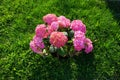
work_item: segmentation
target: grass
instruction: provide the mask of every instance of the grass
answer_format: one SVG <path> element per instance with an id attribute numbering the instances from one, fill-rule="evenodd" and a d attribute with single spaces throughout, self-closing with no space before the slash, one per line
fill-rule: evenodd
<path id="1" fill-rule="evenodd" d="M 1 0 L 0 7 L 1 10 L 0 15 L 0 70 L 0 80 L 94 80 L 92 79 L 99 80 L 108 80 L 106 79 L 113 80 L 119 80 L 120 78 L 120 27 L 119 23 L 120 19 L 114 16 L 115 13 L 119 12 L 119 9 L 114 8 L 118 6 L 116 6 L 110 5 L 115 2 L 109 2 L 102 0 Z M 65 59 L 61 59 L 55 58 L 50 55 L 45 58 L 41 57 L 41 56 L 34 53 L 33 53 L 29 47 L 29 43 L 35 33 L 34 34 L 34 30 L 37 24 L 39 24 L 43 23 L 42 18 L 45 15 L 49 13 L 53 13 L 57 15 L 58 16 L 63 15 L 70 19 L 71 20 L 76 19 L 80 19 L 85 23 L 87 27 L 87 31 L 86 35 L 93 41 L 94 49 L 92 53 L 90 54 L 83 54 L 83 52 L 80 56 L 76 56 L 72 58 Z"/>

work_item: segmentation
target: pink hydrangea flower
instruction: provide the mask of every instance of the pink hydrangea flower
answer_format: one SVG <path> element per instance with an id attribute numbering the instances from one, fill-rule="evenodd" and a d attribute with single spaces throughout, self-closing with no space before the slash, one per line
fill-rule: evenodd
<path id="1" fill-rule="evenodd" d="M 43 41 L 43 38 L 45 38 L 49 39 L 50 44 L 54 46 L 55 47 L 59 48 L 64 46 L 67 42 L 68 40 L 67 36 L 70 37 L 72 37 L 74 33 L 73 43 L 74 49 L 75 51 L 79 51 L 84 50 L 87 54 L 91 52 L 93 50 L 93 46 L 92 42 L 88 37 L 87 39 L 85 35 L 86 31 L 86 27 L 84 23 L 80 20 L 73 20 L 71 23 L 70 19 L 69 19 L 64 16 L 60 16 L 58 17 L 54 14 L 48 14 L 44 16 L 43 17 L 43 21 L 47 24 L 41 24 L 37 25 L 36 29 L 35 30 L 35 36 L 34 36 L 32 41 L 30 43 L 30 47 L 35 53 L 39 53 L 42 54 L 42 51 L 45 52 L 43 49 L 45 48 L 45 45 Z M 58 28 L 61 28 L 60 30 L 60 31 L 67 30 L 67 32 L 58 32 Z M 69 31 L 70 30 L 65 29 L 61 29 L 64 28 L 69 28 L 69 26 L 71 30 L 72 29 L 69 34 L 68 30 Z M 67 46 L 69 46 L 68 44 Z M 71 41 L 70 42 L 71 44 Z"/>
<path id="2" fill-rule="evenodd" d="M 84 49 L 84 41 L 80 38 L 76 38 L 73 40 L 74 48 L 76 51 L 82 51 L 80 50 Z"/>
<path id="3" fill-rule="evenodd" d="M 75 31 L 74 34 L 74 38 L 80 38 L 85 39 L 85 33 L 84 33 L 80 31 Z"/>
<path id="4" fill-rule="evenodd" d="M 41 37 L 34 36 L 33 40 L 35 45 L 40 48 L 43 49 L 45 46 Z"/>
<path id="5" fill-rule="evenodd" d="M 53 32 L 58 30 L 59 26 L 58 22 L 52 22 L 51 25 L 48 25 L 47 30 L 46 36 L 48 36 Z"/>
<path id="6" fill-rule="evenodd" d="M 83 32 L 79 31 L 75 31 L 74 34 L 74 41 L 73 39 L 74 49 L 77 51 L 82 51 L 80 50 L 84 49 L 85 45 L 84 47 L 85 35 Z"/>
<path id="7" fill-rule="evenodd" d="M 36 46 L 33 40 L 32 42 L 31 40 L 30 44 L 30 48 L 36 53 L 42 53 L 42 49 Z"/>
<path id="8" fill-rule="evenodd" d="M 85 41 L 85 51 L 87 54 L 91 52 L 93 49 L 92 41 L 88 38 L 86 38 Z"/>
<path id="9" fill-rule="evenodd" d="M 85 43 L 91 43 L 92 45 L 92 41 L 88 38 L 86 38 L 85 41 Z"/>
<path id="10" fill-rule="evenodd" d="M 46 35 L 49 36 L 53 31 L 54 33 L 54 29 L 49 25 L 48 24 L 47 31 Z"/>
<path id="11" fill-rule="evenodd" d="M 44 38 L 48 38 L 49 35 L 54 31 L 50 25 L 47 25 L 46 30 L 46 34 L 45 32 Z"/>
<path id="12" fill-rule="evenodd" d="M 48 14 L 44 16 L 43 17 L 43 21 L 50 25 L 52 22 L 57 21 L 57 16 L 54 14 Z"/>
<path id="13" fill-rule="evenodd" d="M 59 32 L 52 32 L 50 36 L 50 44 L 51 44 L 56 47 L 59 48 L 63 46 L 64 46 L 68 39 L 64 34 L 65 33 Z"/>
<path id="14" fill-rule="evenodd" d="M 70 28 L 75 31 L 81 31 L 85 33 L 86 33 L 86 27 L 82 22 L 81 20 L 73 20 L 71 23 Z"/>
<path id="15" fill-rule="evenodd" d="M 57 22 L 52 22 L 51 25 L 50 25 L 52 30 L 57 31 L 59 27 L 59 23 Z"/>
<path id="16" fill-rule="evenodd" d="M 44 38 L 48 38 L 49 35 L 51 35 L 47 32 L 44 37 Z"/>
<path id="17" fill-rule="evenodd" d="M 38 24 L 35 30 L 36 36 L 38 36 L 42 38 L 44 38 L 44 37 L 46 33 L 46 28 L 45 24 L 40 24 L 39 26 Z"/>
<path id="18" fill-rule="evenodd" d="M 59 18 L 58 16 L 58 22 L 60 26 L 61 27 L 68 28 L 70 25 L 70 20 L 68 19 L 64 16 L 60 16 Z"/>

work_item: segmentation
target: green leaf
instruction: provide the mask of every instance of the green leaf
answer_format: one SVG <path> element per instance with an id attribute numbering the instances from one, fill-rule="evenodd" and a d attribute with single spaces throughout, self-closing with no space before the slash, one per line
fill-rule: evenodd
<path id="1" fill-rule="evenodd" d="M 50 45 L 49 40 L 49 38 L 44 38 L 43 41 L 46 46 L 49 46 Z"/>
<path id="2" fill-rule="evenodd" d="M 51 45 L 49 48 L 50 53 L 55 53 L 57 48 Z"/>
<path id="3" fill-rule="evenodd" d="M 70 40 L 66 43 L 74 43 L 72 42 L 74 41 Z"/>
<path id="4" fill-rule="evenodd" d="M 57 49 L 58 54 L 62 56 L 65 56 L 66 54 L 65 50 L 61 47 L 62 48 Z"/>
<path id="5" fill-rule="evenodd" d="M 67 32 L 63 32 L 65 36 L 68 36 L 68 33 Z"/>
<path id="6" fill-rule="evenodd" d="M 74 32 L 75 31 L 71 30 L 68 35 L 71 39 L 74 35 Z"/>

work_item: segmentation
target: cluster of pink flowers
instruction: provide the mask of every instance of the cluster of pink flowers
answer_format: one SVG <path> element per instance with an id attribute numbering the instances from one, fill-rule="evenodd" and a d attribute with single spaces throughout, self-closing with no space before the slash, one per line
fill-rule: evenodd
<path id="1" fill-rule="evenodd" d="M 42 53 L 42 48 L 43 50 L 45 46 L 43 42 L 42 38 L 35 35 L 33 38 L 33 39 L 30 43 L 30 47 L 34 52 L 38 53 Z"/>
<path id="2" fill-rule="evenodd" d="M 86 31 L 86 27 L 81 20 L 73 20 L 71 23 L 70 19 L 69 19 L 64 16 L 60 16 L 58 17 L 54 14 L 48 14 L 44 16 L 43 17 L 43 21 L 47 24 L 41 24 L 37 25 L 37 26 L 35 30 L 35 36 L 34 36 L 32 41 L 30 43 L 30 47 L 34 52 L 38 53 L 42 53 L 42 52 L 45 47 L 45 45 L 43 41 L 45 37 L 46 38 L 50 40 L 49 41 L 50 45 L 51 45 L 58 48 L 62 47 L 66 45 L 67 41 L 69 41 L 67 36 L 62 32 L 61 32 L 63 28 L 64 28 L 74 31 L 73 42 L 73 44 L 75 51 L 79 51 L 83 50 L 87 53 L 90 53 L 93 49 L 92 41 L 88 38 L 87 39 L 85 35 Z M 72 41 L 72 38 L 71 39 Z"/>
<path id="3" fill-rule="evenodd" d="M 91 52 L 93 48 L 92 41 L 88 38 L 86 38 L 85 33 L 84 33 L 81 31 L 75 31 L 74 36 L 73 42 L 75 50 L 78 51 L 82 51 L 80 50 L 85 49 L 86 54 L 87 53 L 90 53 Z"/>
<path id="4" fill-rule="evenodd" d="M 50 36 L 50 43 L 54 46 L 58 48 L 63 47 L 67 41 L 68 40 L 67 36 L 63 35 L 65 34 L 61 32 L 52 32 L 52 34 Z"/>

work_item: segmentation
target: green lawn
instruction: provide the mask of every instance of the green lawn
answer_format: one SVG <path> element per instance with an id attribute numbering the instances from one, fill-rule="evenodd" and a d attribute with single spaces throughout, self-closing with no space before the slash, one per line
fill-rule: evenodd
<path id="1" fill-rule="evenodd" d="M 120 9 L 116 8 L 118 7 L 111 4 L 115 1 L 108 2 L 103 0 L 1 0 L 0 3 L 0 58 L 0 80 L 108 80 L 120 80 L 120 16 L 115 14 L 116 13 L 120 12 Z M 39 24 L 43 23 L 42 18 L 45 15 L 49 13 L 53 13 L 57 15 L 58 16 L 63 15 L 70 19 L 71 20 L 76 19 L 80 19 L 85 23 L 87 28 L 87 32 L 86 35 L 93 41 L 94 49 L 91 54 L 86 54 L 82 53 L 81 55 L 66 59 L 60 59 L 53 57 L 50 55 L 45 58 L 37 54 L 33 53 L 29 47 L 29 43 L 35 33 L 34 31 L 37 24 Z"/>

